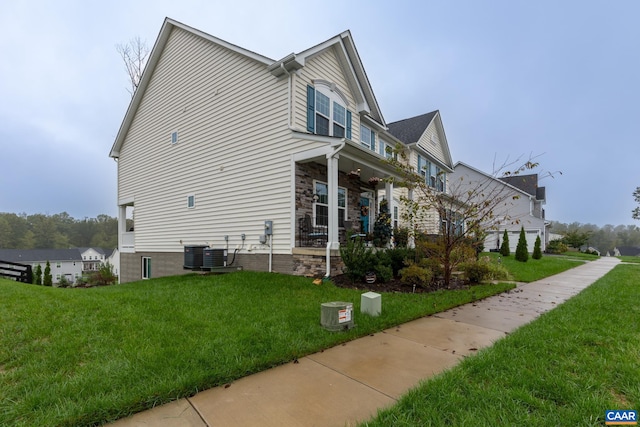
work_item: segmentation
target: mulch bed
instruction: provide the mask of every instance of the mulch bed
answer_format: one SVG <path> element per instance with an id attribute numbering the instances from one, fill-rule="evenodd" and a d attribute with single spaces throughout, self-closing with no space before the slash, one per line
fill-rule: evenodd
<path id="1" fill-rule="evenodd" d="M 365 291 L 382 292 L 409 293 L 427 293 L 442 289 L 467 289 L 469 286 L 464 280 L 456 278 L 452 278 L 448 287 L 445 287 L 441 279 L 433 282 L 427 287 L 413 286 L 402 283 L 400 279 L 395 278 L 385 283 L 378 281 L 372 284 L 361 281 L 352 282 L 347 275 L 343 274 L 342 275 L 332 276 L 331 281 L 338 287 Z"/>

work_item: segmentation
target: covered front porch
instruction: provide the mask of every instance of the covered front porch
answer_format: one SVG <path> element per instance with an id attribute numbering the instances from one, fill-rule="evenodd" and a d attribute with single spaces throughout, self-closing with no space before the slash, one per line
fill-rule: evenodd
<path id="1" fill-rule="evenodd" d="M 379 155 L 350 141 L 336 140 L 333 145 L 295 155 L 295 184 L 294 195 L 295 199 L 294 226 L 293 234 L 295 238 L 292 247 L 297 248 L 316 248 L 320 250 L 335 251 L 346 242 L 348 236 L 358 236 L 366 240 L 372 240 L 375 222 L 379 214 L 379 204 L 382 199 L 388 200 L 392 225 L 398 210 L 393 208 L 393 184 L 385 179 L 394 175 L 394 168 Z"/>

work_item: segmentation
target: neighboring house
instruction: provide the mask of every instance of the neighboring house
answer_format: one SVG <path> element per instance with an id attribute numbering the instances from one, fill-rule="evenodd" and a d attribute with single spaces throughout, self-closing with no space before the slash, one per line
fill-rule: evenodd
<path id="1" fill-rule="evenodd" d="M 387 124 L 390 132 L 409 149 L 408 160 L 411 166 L 424 177 L 428 187 L 437 192 L 447 192 L 448 174 L 453 173 L 453 163 L 439 110 L 433 112 Z M 441 230 L 443 220 L 435 210 L 418 226 L 425 232 L 432 234 L 438 234 Z M 395 218 L 402 217 L 402 203 L 400 203 L 400 195 L 408 196 L 408 191 L 397 188 L 394 192 L 394 199 L 392 204 Z M 408 225 L 399 220 L 399 225 Z"/>
<path id="2" fill-rule="evenodd" d="M 119 284 L 120 257 L 119 251 L 116 247 L 115 249 L 107 250 L 105 251 L 105 255 L 106 261 L 112 266 L 112 270 L 118 281 Z"/>
<path id="3" fill-rule="evenodd" d="M 640 256 L 640 247 L 632 246 L 621 246 L 614 248 L 614 256 Z"/>
<path id="4" fill-rule="evenodd" d="M 100 248 L 78 248 L 81 253 L 83 264 L 83 273 L 87 273 L 94 272 L 99 270 L 102 264 L 106 262 L 106 258 L 104 250 Z"/>
<path id="5" fill-rule="evenodd" d="M 564 235 L 562 234 L 550 232 L 548 234 L 548 242 L 556 240 L 562 240 L 564 237 Z"/>
<path id="6" fill-rule="evenodd" d="M 108 260 L 117 251 L 106 251 L 101 248 L 74 248 L 70 249 L 31 249 L 27 250 L 15 249 L 0 249 L 0 260 L 19 263 L 32 266 L 34 272 L 37 265 L 41 266 L 43 273 L 48 260 L 50 265 L 53 283 L 57 284 L 63 276 L 69 283 L 73 283 L 84 274 L 87 274 L 98 270 L 102 264 Z"/>
<path id="7" fill-rule="evenodd" d="M 82 276 L 83 268 L 83 263 L 80 251 L 76 248 L 74 249 L 32 249 L 28 250 L 12 249 L 0 249 L 0 260 L 24 264 L 32 266 L 34 274 L 38 264 L 42 267 L 43 276 L 47 261 L 49 261 L 51 270 L 52 280 L 54 284 L 58 283 L 63 276 L 68 282 L 73 283 Z"/>
<path id="8" fill-rule="evenodd" d="M 372 232 L 381 192 L 389 201 L 394 195 L 394 186 L 383 179 L 394 176 L 394 168 L 385 161 L 386 148 L 404 142 L 387 128 L 349 30 L 310 48 L 275 61 L 170 19 L 165 19 L 138 88 L 127 111 L 109 155 L 117 160 L 119 223 L 120 278 L 122 282 L 183 273 L 188 252 L 203 246 L 228 251 L 227 262 L 247 269 L 309 275 L 341 273 L 339 246 L 350 228 L 360 233 Z M 421 125 L 426 139 L 408 138 L 416 152 L 442 169 L 449 170 L 448 148 L 430 151 L 431 144 L 447 144 L 437 111 Z"/>
<path id="9" fill-rule="evenodd" d="M 521 227 L 525 229 L 528 251 L 533 252 L 536 238 L 540 235 L 541 243 L 541 250 L 544 251 L 549 240 L 548 227 L 550 223 L 546 221 L 543 206 L 546 202 L 546 194 L 545 187 L 538 187 L 538 174 L 519 175 L 503 178 L 497 178 L 464 163 L 458 161 L 454 167 L 454 172 L 450 177 L 450 181 L 455 183 L 456 189 L 451 191 L 459 192 L 482 187 L 485 197 L 498 197 L 505 202 L 499 204 L 493 208 L 494 222 L 484 225 L 488 234 L 485 240 L 485 250 L 499 249 L 505 228 L 508 232 L 510 249 L 514 253 L 519 239 Z"/>

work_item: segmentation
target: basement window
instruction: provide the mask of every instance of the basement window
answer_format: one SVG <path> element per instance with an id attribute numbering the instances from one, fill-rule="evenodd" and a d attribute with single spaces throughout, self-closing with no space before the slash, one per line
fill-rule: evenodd
<path id="1" fill-rule="evenodd" d="M 150 279 L 151 277 L 151 258 L 149 257 L 142 257 L 142 279 Z"/>

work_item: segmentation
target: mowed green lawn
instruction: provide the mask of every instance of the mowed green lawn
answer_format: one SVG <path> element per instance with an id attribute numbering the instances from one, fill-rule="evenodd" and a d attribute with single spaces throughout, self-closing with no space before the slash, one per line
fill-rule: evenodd
<path id="1" fill-rule="evenodd" d="M 578 295 L 474 356 L 465 359 L 461 364 L 421 385 L 404 396 L 397 405 L 380 413 L 376 419 L 362 425 L 369 426 L 604 426 L 605 409 L 640 409 L 640 264 L 619 266 Z"/>
<path id="2" fill-rule="evenodd" d="M 186 275 L 91 289 L 61 289 L 22 284 L 0 279 L 0 426 L 71 426 L 99 424 L 222 384 L 343 342 L 512 288 L 511 284 L 483 285 L 460 291 L 443 291 L 430 294 L 382 294 L 382 316 L 376 318 L 360 314 L 360 291 L 337 288 L 330 283 L 315 286 L 310 279 L 269 273 L 240 272 L 221 276 Z M 356 327 L 348 332 L 329 332 L 320 327 L 320 304 L 329 301 L 353 301 Z"/>
<path id="3" fill-rule="evenodd" d="M 527 262 L 521 262 L 516 260 L 513 252 L 510 256 L 504 257 L 497 253 L 482 253 L 481 256 L 489 256 L 493 262 L 499 262 L 505 266 L 512 276 L 512 279 L 518 282 L 524 282 L 529 283 L 564 271 L 583 264 L 584 262 L 597 259 L 597 256 L 589 255 L 585 257 L 578 259 L 572 256 L 543 255 L 542 259 L 536 260 L 530 256 Z"/>

